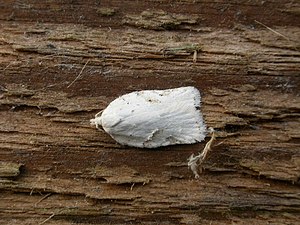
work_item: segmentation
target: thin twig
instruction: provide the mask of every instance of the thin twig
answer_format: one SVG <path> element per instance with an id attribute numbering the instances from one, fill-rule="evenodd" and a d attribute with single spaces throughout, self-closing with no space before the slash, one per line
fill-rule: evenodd
<path id="1" fill-rule="evenodd" d="M 3 72 L 13 64 L 17 62 L 17 60 L 11 62 L 9 62 L 7 66 L 2 70 Z"/>
<path id="2" fill-rule="evenodd" d="M 198 54 L 197 50 L 195 50 L 193 56 L 193 62 L 196 63 L 197 61 L 197 52 Z"/>
<path id="3" fill-rule="evenodd" d="M 51 195 L 53 194 L 51 193 L 49 193 L 47 194 L 40 199 L 40 200 L 35 203 L 35 206 L 37 206 L 37 204 L 38 204 L 42 201 L 47 198 Z"/>
<path id="4" fill-rule="evenodd" d="M 52 214 L 46 219 L 42 222 L 38 224 L 40 225 L 44 224 L 56 215 L 54 212 L 53 214 Z"/>
<path id="5" fill-rule="evenodd" d="M 55 216 L 58 215 L 60 215 L 64 210 L 69 209 L 76 209 L 79 207 L 69 207 L 61 209 L 55 213 L 54 212 L 46 219 L 37 225 L 41 225 L 45 223 Z"/>
<path id="6" fill-rule="evenodd" d="M 132 191 L 135 184 L 136 183 L 132 183 L 130 190 Z"/>
<path id="7" fill-rule="evenodd" d="M 289 41 L 291 40 L 286 36 L 271 28 L 260 22 L 256 20 L 254 20 L 256 23 L 261 25 L 272 32 L 280 36 Z"/>
<path id="8" fill-rule="evenodd" d="M 82 68 L 80 72 L 76 78 L 71 82 L 72 83 L 68 85 L 67 88 L 69 88 L 72 84 L 73 86 L 73 82 L 74 84 L 80 77 L 83 71 L 87 65 L 90 60 L 87 60 L 87 61 L 83 67 Z"/>

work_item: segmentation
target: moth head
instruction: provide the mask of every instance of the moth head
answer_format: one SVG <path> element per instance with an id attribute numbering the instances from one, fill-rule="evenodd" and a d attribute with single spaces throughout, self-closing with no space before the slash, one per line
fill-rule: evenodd
<path id="1" fill-rule="evenodd" d="M 95 117 L 95 119 L 91 119 L 90 122 L 91 125 L 95 125 L 97 129 L 102 129 L 102 119 L 101 115 L 102 111 L 101 112 L 96 114 Z"/>

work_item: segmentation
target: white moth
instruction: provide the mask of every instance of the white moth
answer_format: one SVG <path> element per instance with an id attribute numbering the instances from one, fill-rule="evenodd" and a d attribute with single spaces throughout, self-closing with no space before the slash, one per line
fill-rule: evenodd
<path id="1" fill-rule="evenodd" d="M 200 109 L 200 92 L 194 87 L 181 87 L 179 88 L 163 90 L 152 90 L 138 91 L 123 95 L 113 101 L 102 111 L 95 115 L 95 119 L 91 119 L 91 124 L 95 125 L 99 130 L 100 126 L 115 140 L 123 145 L 145 148 L 155 148 L 163 146 L 179 144 L 191 144 L 204 140 L 206 133 L 206 129 Z"/>

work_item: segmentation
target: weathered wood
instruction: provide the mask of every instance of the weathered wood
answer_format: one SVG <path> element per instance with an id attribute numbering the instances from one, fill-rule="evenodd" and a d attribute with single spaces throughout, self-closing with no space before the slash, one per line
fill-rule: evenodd
<path id="1" fill-rule="evenodd" d="M 142 224 L 226 224 L 230 223 L 247 224 L 292 224 L 299 220 L 300 134 L 300 84 L 299 71 L 300 53 L 299 4 L 291 1 L 230 1 L 179 1 L 173 2 L 163 1 L 100 1 L 52 1 L 45 3 L 33 1 L 7 1 L 0 8 L 0 162 L 0 224 L 7 224 Z M 218 137 L 204 165 L 204 171 L 197 181 L 187 167 L 187 157 L 203 149 L 205 142 L 193 145 L 173 146 L 152 150 L 137 149 L 118 145 L 107 135 L 90 126 L 89 120 L 112 100 L 120 95 L 134 90 L 170 88 L 191 85 L 200 89 L 202 94 L 202 109 L 207 125 L 216 128 Z"/>

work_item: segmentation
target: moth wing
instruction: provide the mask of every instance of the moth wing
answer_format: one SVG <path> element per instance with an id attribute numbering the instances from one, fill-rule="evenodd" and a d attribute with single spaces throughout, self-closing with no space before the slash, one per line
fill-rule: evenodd
<path id="1" fill-rule="evenodd" d="M 201 141 L 205 138 L 206 127 L 203 122 L 202 116 L 198 108 L 200 105 L 200 93 L 195 87 L 184 87 L 173 89 L 163 90 L 143 91 L 135 92 L 121 96 L 112 102 L 102 113 L 102 125 L 105 131 L 112 136 L 115 140 L 121 144 L 138 147 L 154 148 L 162 146 L 177 144 L 189 144 Z"/>

